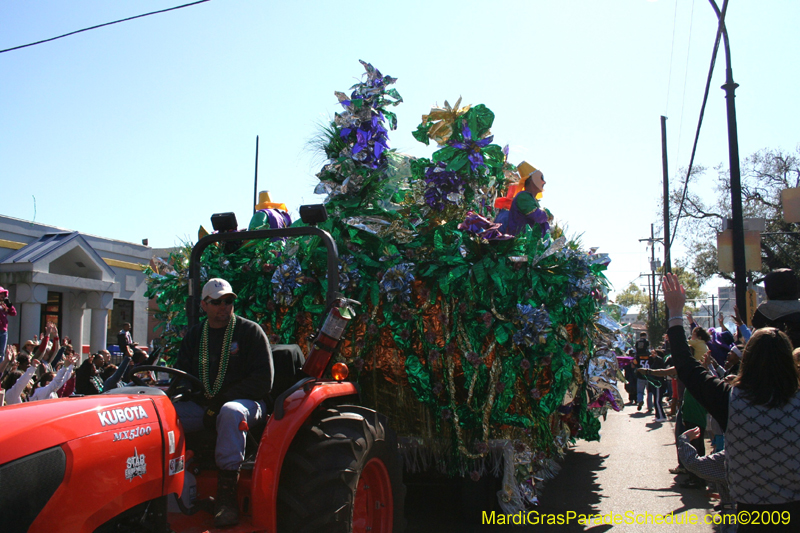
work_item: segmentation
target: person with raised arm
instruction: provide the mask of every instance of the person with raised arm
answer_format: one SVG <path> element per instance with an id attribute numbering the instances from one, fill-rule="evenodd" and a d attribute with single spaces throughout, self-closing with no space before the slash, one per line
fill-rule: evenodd
<path id="1" fill-rule="evenodd" d="M 796 531 L 800 514 L 800 375 L 792 357 L 792 345 L 786 334 L 775 328 L 762 328 L 753 333 L 744 350 L 739 374 L 730 384 L 715 377 L 692 356 L 683 327 L 683 310 L 686 299 L 685 291 L 675 274 L 667 273 L 662 280 L 665 301 L 669 310 L 669 337 L 672 347 L 674 364 L 679 378 L 696 398 L 720 424 L 725 433 L 726 469 L 730 493 L 740 512 L 739 531 Z M 788 517 L 788 521 L 764 521 L 763 516 Z M 748 517 L 755 517 L 760 524 L 742 522 L 743 510 Z"/>

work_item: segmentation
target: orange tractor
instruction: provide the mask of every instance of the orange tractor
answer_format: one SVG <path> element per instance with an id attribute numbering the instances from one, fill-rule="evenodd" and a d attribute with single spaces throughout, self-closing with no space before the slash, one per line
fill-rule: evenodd
<path id="1" fill-rule="evenodd" d="M 174 368 L 137 366 L 137 371 L 167 372 L 174 377 L 166 390 L 143 384 L 116 389 L 97 396 L 61 398 L 0 408 L 0 528 L 4 533 L 41 532 L 103 533 L 109 532 L 197 533 L 214 531 L 210 504 L 218 481 L 212 454 L 213 434 L 201 435 L 197 442 L 187 440 L 173 405 L 186 392 L 177 385 L 188 380 L 202 389 L 200 381 Z M 201 254 L 211 243 L 282 237 L 315 236 L 327 247 L 327 315 L 303 365 L 298 364 L 297 346 L 274 346 L 275 384 L 270 398 L 274 407 L 263 428 L 248 428 L 248 452 L 239 480 L 240 523 L 225 532 L 397 532 L 404 529 L 404 489 L 395 435 L 383 415 L 359 405 L 359 390 L 354 383 L 346 381 L 346 369 L 329 363 L 351 315 L 353 302 L 334 291 L 338 286 L 338 252 L 330 234 L 313 226 L 212 234 L 200 240 L 192 251 L 190 266 L 190 292 L 187 310 L 190 326 L 198 320 Z"/>

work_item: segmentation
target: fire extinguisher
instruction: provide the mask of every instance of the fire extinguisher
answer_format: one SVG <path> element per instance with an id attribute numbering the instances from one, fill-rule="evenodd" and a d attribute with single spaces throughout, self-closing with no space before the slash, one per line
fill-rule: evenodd
<path id="1" fill-rule="evenodd" d="M 352 304 L 359 305 L 359 302 L 345 298 L 339 298 L 333 303 L 319 332 L 314 339 L 310 353 L 303 367 L 303 372 L 312 377 L 321 378 L 344 333 L 347 324 L 355 315 Z"/>

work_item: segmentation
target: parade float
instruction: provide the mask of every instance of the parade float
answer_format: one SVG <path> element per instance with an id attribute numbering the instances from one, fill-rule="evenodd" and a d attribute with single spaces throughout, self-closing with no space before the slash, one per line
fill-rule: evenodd
<path id="1" fill-rule="evenodd" d="M 490 132 L 495 115 L 485 105 L 433 107 L 412 134 L 418 141 L 438 147 L 429 158 L 413 158 L 388 148 L 388 131 L 397 129 L 397 117 L 391 109 L 403 101 L 390 78 L 363 61 L 366 74 L 348 93 L 336 92 L 341 109 L 322 133 L 319 145 L 326 157 L 315 192 L 323 195 L 329 218 L 317 226 L 333 235 L 339 250 L 339 292 L 361 303 L 334 358 L 350 367 L 350 379 L 358 383 L 364 404 L 387 415 L 398 436 L 405 469 L 409 473 L 429 471 L 476 480 L 488 475 L 503 479 L 499 503 L 509 513 L 534 505 L 544 480 L 554 476 L 569 444 L 577 439 L 598 440 L 601 415 L 624 404 L 614 384 L 618 373 L 612 337 L 614 322 L 600 312 L 607 292 L 605 270 L 610 259 L 566 237 L 545 208 L 516 235 L 504 234 L 494 218 L 511 204 L 520 176 Z M 320 326 L 314 320 L 325 312 L 325 253 L 312 238 L 249 242 L 237 249 L 212 246 L 203 255 L 202 279 L 221 277 L 230 281 L 238 295 L 236 313 L 261 323 L 274 343 L 300 344 Z M 176 355 L 185 324 L 187 244 L 150 268 L 148 296 L 156 298 L 168 354 Z M 265 202 L 250 222 L 250 229 L 287 224 L 286 206 Z"/>

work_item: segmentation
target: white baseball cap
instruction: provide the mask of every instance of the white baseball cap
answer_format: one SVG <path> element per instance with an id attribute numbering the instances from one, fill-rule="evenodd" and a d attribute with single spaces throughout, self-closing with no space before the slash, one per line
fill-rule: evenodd
<path id="1" fill-rule="evenodd" d="M 201 300 L 205 300 L 206 298 L 217 299 L 229 294 L 236 297 L 229 282 L 221 278 L 211 278 L 204 286 L 202 291 Z"/>

